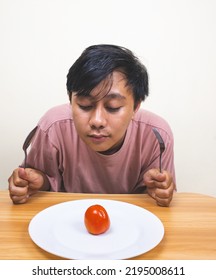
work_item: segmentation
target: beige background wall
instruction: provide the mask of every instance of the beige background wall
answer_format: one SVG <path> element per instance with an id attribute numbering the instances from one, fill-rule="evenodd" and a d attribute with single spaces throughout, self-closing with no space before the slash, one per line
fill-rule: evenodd
<path id="1" fill-rule="evenodd" d="M 7 189 L 7 179 L 12 170 L 20 163 L 23 157 L 22 144 L 27 134 L 46 110 L 54 105 L 60 104 L 68 101 L 65 87 L 67 71 L 74 61 L 86 47 L 92 44 L 105 43 L 119 44 L 129 48 L 136 53 L 148 68 L 150 79 L 150 96 L 142 106 L 166 118 L 172 127 L 175 138 L 175 158 L 178 187 L 179 191 L 199 192 L 216 196 L 215 176 L 216 170 L 216 114 L 215 105 L 216 83 L 216 0 L 136 0 L 132 1 L 114 0 L 105 1 L 97 0 L 86 1 L 60 0 L 0 0 L 0 93 L 1 97 L 0 108 L 0 133 L 1 137 L 0 154 L 0 189 Z"/>

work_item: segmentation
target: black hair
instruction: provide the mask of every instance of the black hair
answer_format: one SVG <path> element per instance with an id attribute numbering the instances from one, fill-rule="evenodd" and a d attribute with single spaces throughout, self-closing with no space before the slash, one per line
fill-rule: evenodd
<path id="1" fill-rule="evenodd" d="M 114 45 L 104 44 L 100 44 L 91 46 L 85 49 L 81 55 L 75 62 L 71 67 L 67 75 L 67 81 L 66 85 L 70 101 L 74 91 L 78 95 L 89 95 L 94 88 L 102 81 L 111 78 L 114 71 L 118 71 L 124 74 L 126 79 L 126 85 L 130 87 L 133 93 L 134 97 L 135 104 L 141 101 L 145 100 L 149 93 L 148 86 L 148 74 L 146 68 L 139 60 L 129 49 L 122 47 Z"/>

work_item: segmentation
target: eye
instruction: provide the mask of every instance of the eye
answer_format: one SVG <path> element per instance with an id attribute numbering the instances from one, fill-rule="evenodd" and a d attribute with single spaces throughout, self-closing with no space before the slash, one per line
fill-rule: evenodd
<path id="1" fill-rule="evenodd" d="M 118 111 L 122 108 L 120 107 L 114 107 L 116 108 L 110 107 L 106 107 L 106 110 L 111 113 L 119 112 Z"/>
<path id="2" fill-rule="evenodd" d="M 83 110 L 84 111 L 89 111 L 94 107 L 91 105 L 85 106 L 83 105 L 78 104 L 79 108 Z"/>

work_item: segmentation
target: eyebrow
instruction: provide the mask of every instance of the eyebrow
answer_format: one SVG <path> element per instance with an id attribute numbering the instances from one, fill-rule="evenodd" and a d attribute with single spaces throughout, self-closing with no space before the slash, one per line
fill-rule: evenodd
<path id="1" fill-rule="evenodd" d="M 108 93 L 105 97 L 105 98 L 110 99 L 126 99 L 126 97 L 118 93 L 112 92 Z"/>

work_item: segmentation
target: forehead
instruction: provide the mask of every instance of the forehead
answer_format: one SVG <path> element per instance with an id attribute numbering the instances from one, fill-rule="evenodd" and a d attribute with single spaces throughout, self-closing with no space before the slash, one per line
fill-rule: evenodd
<path id="1" fill-rule="evenodd" d="M 101 82 L 91 91 L 89 95 L 83 96 L 76 96 L 80 99 L 86 98 L 93 101 L 97 101 L 103 99 L 109 100 L 114 99 L 122 100 L 126 98 L 127 96 L 132 94 L 131 88 L 127 85 L 127 81 L 125 76 L 123 73 L 115 71 L 106 79 Z"/>

